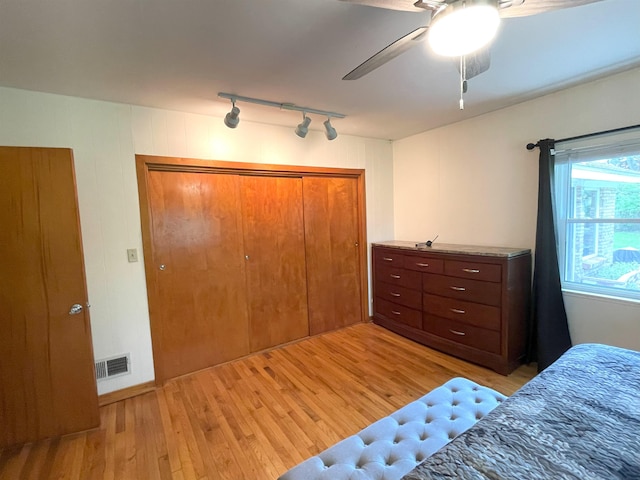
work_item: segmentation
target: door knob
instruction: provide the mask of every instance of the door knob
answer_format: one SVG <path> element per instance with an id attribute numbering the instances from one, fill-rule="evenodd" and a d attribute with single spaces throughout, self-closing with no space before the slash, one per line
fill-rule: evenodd
<path id="1" fill-rule="evenodd" d="M 167 268 L 166 267 L 165 264 L 161 264 L 159 267 L 160 270 L 163 271 Z"/>
<path id="2" fill-rule="evenodd" d="M 83 309 L 82 305 L 78 304 L 75 304 L 71 306 L 69 313 L 69 315 L 75 315 L 81 313 Z"/>

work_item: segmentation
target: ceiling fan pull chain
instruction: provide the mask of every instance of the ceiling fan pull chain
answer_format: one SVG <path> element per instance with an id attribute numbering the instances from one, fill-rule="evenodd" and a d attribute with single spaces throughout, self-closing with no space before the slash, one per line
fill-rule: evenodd
<path id="1" fill-rule="evenodd" d="M 466 72 L 466 58 L 464 55 L 460 57 L 460 95 L 459 106 L 460 110 L 464 110 L 464 101 L 463 96 L 467 89 Z"/>

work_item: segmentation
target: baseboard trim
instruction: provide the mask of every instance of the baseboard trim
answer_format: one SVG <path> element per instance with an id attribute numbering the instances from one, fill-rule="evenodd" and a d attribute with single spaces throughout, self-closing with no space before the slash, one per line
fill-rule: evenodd
<path id="1" fill-rule="evenodd" d="M 98 401 L 100 407 L 143 394 L 155 391 L 156 385 L 154 381 L 147 382 L 104 394 L 98 396 Z"/>

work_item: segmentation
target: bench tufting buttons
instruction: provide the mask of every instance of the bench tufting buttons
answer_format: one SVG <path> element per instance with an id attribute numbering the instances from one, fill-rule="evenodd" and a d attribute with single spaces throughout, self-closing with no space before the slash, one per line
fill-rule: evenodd
<path id="1" fill-rule="evenodd" d="M 326 463 L 318 456 L 307 461 L 322 462 L 315 464 L 320 476 L 336 477 L 323 470 L 335 471 L 334 466 L 341 470 L 351 470 L 353 476 L 362 476 L 374 464 L 376 473 L 379 470 L 385 471 L 399 467 L 403 462 L 419 464 L 427 458 L 426 450 L 431 451 L 432 447 L 440 448 L 469 428 L 468 424 L 481 419 L 498 404 L 505 400 L 498 393 L 467 381 L 456 380 L 455 387 L 451 388 L 446 385 L 415 402 L 415 406 L 388 416 L 383 428 L 377 428 L 374 435 L 370 432 L 359 432 L 353 443 L 337 444 L 327 450 Z M 303 470 L 305 476 L 290 476 L 291 480 L 308 480 L 308 470 Z M 328 458 L 344 458 L 344 462 L 336 463 Z M 363 458 L 374 457 L 373 464 L 358 456 L 358 451 Z M 380 450 L 387 450 L 388 459 Z M 407 448 L 399 447 L 400 443 L 407 444 Z"/>

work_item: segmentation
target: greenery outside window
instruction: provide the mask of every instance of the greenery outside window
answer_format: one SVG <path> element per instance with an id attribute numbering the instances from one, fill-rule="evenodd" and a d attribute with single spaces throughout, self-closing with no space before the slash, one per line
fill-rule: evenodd
<path id="1" fill-rule="evenodd" d="M 577 140 L 556 143 L 555 188 L 554 209 L 558 235 L 558 254 L 563 288 L 573 290 L 626 298 L 640 299 L 640 128 L 613 134 L 594 136 Z"/>

